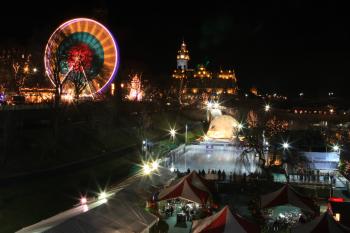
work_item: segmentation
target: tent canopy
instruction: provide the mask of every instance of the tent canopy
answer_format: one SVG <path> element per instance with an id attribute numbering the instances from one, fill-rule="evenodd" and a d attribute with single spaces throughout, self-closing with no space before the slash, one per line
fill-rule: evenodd
<path id="1" fill-rule="evenodd" d="M 169 187 L 164 189 L 160 192 L 158 196 L 158 200 L 167 200 L 177 198 L 188 200 L 197 203 L 202 204 L 206 204 L 211 194 L 204 178 L 200 177 L 194 170 L 191 173 L 182 178 L 177 182 Z"/>
<path id="2" fill-rule="evenodd" d="M 283 205 L 290 204 L 299 208 L 313 213 L 315 212 L 314 207 L 315 207 L 313 201 L 309 198 L 300 194 L 295 190 L 288 184 L 287 184 L 283 186 L 283 187 L 276 191 L 261 196 L 261 208 L 269 208 L 274 207 L 279 205 Z"/>
<path id="3" fill-rule="evenodd" d="M 152 174 L 152 176 L 147 178 L 144 177 L 132 178 L 127 183 L 126 188 L 119 185 L 114 186 L 108 192 L 110 195 L 107 202 L 104 200 L 98 200 L 90 202 L 85 205 L 81 205 L 58 214 L 50 218 L 41 221 L 33 225 L 21 229 L 18 233 L 35 233 L 39 232 L 52 233 L 60 233 L 64 232 L 77 233 L 129 233 L 134 232 L 141 233 L 148 232 L 149 228 L 158 221 L 158 217 L 144 210 L 146 197 L 150 196 L 155 186 L 162 186 L 168 183 L 175 175 L 169 172 L 168 169 L 159 168 L 159 174 Z"/>
<path id="4" fill-rule="evenodd" d="M 233 233 L 231 232 L 240 233 L 257 233 L 261 231 L 258 226 L 254 224 L 249 222 L 238 215 L 233 213 L 229 209 L 226 205 L 222 210 L 215 214 L 201 220 L 197 220 L 193 221 L 192 230 L 193 233 Z"/>
<path id="5" fill-rule="evenodd" d="M 307 223 L 299 225 L 299 226 L 292 228 L 291 232 L 294 233 L 308 232 L 311 233 L 342 233 L 349 232 L 349 231 L 339 225 L 330 214 L 326 211 L 325 213 L 311 221 Z"/>
<path id="6" fill-rule="evenodd" d="M 177 198 L 188 200 L 197 203 L 202 204 L 206 204 L 207 201 L 209 197 L 209 193 L 199 189 L 192 185 L 188 180 L 185 179 L 180 182 L 161 191 L 158 196 L 158 200 L 167 200 Z"/>

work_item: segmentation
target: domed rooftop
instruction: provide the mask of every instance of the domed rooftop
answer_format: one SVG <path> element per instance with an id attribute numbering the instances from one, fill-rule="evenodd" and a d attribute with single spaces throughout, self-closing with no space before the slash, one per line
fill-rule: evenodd
<path id="1" fill-rule="evenodd" d="M 214 118 L 211 122 L 207 133 L 207 137 L 211 139 L 221 139 L 230 140 L 235 137 L 236 133 L 238 129 L 239 122 L 235 119 L 232 117 L 228 115 L 221 115 L 223 116 L 218 116 Z"/>

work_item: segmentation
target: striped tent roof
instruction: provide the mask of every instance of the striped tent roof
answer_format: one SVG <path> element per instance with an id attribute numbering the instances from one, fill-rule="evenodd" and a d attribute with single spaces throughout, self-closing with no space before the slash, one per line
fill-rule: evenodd
<path id="1" fill-rule="evenodd" d="M 215 214 L 209 217 L 205 218 L 201 220 L 197 220 L 193 221 L 192 230 L 193 233 L 233 233 L 231 232 L 238 233 L 255 233 L 260 232 L 259 226 L 246 220 L 237 214 L 233 214 L 226 205 L 222 210 Z"/>

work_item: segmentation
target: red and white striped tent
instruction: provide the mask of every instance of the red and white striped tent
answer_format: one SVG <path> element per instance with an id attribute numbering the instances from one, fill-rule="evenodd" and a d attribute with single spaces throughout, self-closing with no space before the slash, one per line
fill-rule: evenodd
<path id="1" fill-rule="evenodd" d="M 289 204 L 300 208 L 300 209 L 308 211 L 313 213 L 315 212 L 314 207 L 315 206 L 312 200 L 309 198 L 300 194 L 295 190 L 288 184 L 287 184 L 283 186 L 283 187 L 276 191 L 261 196 L 260 200 L 260 204 L 261 208 L 269 208 L 274 207 L 280 205 L 284 205 Z"/>
<path id="2" fill-rule="evenodd" d="M 202 204 L 206 204 L 211 194 L 207 185 L 204 179 L 200 177 L 197 173 L 193 171 L 189 174 L 179 180 L 178 182 L 171 186 L 162 190 L 158 196 L 158 201 L 171 199 L 178 198 L 191 201 L 197 203 Z"/>
<path id="3" fill-rule="evenodd" d="M 182 179 L 187 179 L 191 184 L 197 188 L 207 192 L 210 193 L 210 190 L 209 185 L 207 180 L 199 175 L 198 174 L 197 172 L 193 171 L 189 174 L 187 175 Z"/>
<path id="4" fill-rule="evenodd" d="M 307 223 L 301 224 L 291 229 L 291 233 L 301 233 L 305 232 L 312 233 L 341 233 L 350 232 L 350 231 L 345 229 L 346 228 L 341 227 L 341 225 L 335 221 L 333 217 L 326 211 L 325 213 L 311 221 Z"/>
<path id="5" fill-rule="evenodd" d="M 227 205 L 222 210 L 215 214 L 201 220 L 197 220 L 193 221 L 192 230 L 193 233 L 233 233 L 231 232 L 238 233 L 256 233 L 260 232 L 259 226 L 246 220 L 240 216 L 236 214 L 232 214 Z"/>

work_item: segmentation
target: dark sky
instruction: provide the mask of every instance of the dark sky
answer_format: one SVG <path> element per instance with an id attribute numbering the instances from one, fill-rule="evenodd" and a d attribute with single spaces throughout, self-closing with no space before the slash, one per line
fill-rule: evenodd
<path id="1" fill-rule="evenodd" d="M 0 16 L 2 24 L 0 45 L 13 44 L 28 46 L 42 53 L 47 39 L 52 31 L 64 21 L 76 17 L 90 17 L 100 20 L 109 28 L 118 40 L 121 56 L 121 72 L 142 71 L 151 79 L 157 81 L 170 78 L 170 74 L 176 65 L 176 53 L 183 37 L 188 45 L 191 57 L 190 66 L 209 61 L 209 67 L 213 69 L 234 67 L 241 87 L 246 88 L 254 85 L 263 90 L 278 90 L 287 94 L 297 95 L 301 90 L 307 95 L 327 95 L 328 91 L 334 91 L 337 95 L 348 96 L 346 82 L 349 75 L 350 53 L 350 15 L 346 6 L 333 1 L 318 3 L 306 3 L 309 1 L 261 1 L 249 4 L 244 1 L 212 1 L 208 3 L 200 2 L 191 5 L 186 1 L 164 1 L 164 5 L 148 2 L 141 5 L 136 1 L 118 3 L 119 1 L 96 1 L 92 2 L 82 1 L 56 1 L 56 6 L 47 5 L 31 3 L 13 5 L 17 11 L 2 9 Z"/>

